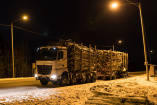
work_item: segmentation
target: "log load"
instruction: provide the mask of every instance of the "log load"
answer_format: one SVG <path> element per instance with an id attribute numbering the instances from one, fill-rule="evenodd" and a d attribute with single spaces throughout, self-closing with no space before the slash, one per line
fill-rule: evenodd
<path id="1" fill-rule="evenodd" d="M 67 46 L 68 50 L 68 66 L 70 71 L 76 71 L 74 72 L 78 71 L 76 72 L 89 71 L 87 70 L 91 71 L 95 71 L 96 61 L 96 50 L 94 48 L 81 45 L 73 43 L 69 43 Z"/>

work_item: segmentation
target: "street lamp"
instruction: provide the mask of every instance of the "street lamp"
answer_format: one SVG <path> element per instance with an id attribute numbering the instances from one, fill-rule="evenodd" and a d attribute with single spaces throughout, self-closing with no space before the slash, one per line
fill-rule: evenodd
<path id="1" fill-rule="evenodd" d="M 149 80 L 149 75 L 148 66 L 147 53 L 146 46 L 145 37 L 144 24 L 142 14 L 141 3 L 133 3 L 128 0 L 126 1 L 130 2 L 127 4 L 131 4 L 137 6 L 139 8 L 141 23 L 142 32 L 143 40 L 144 54 L 145 58 L 146 72 L 147 76 L 147 80 Z M 114 8 L 113 9 L 118 7 L 118 3 L 117 4 L 113 4 L 110 6 Z M 122 5 L 123 5 L 123 4 L 122 3 Z"/>
<path id="2" fill-rule="evenodd" d="M 12 60 L 13 72 L 13 78 L 15 78 L 14 63 L 14 55 L 13 42 L 13 24 L 16 20 L 17 21 L 24 19 L 22 20 L 27 20 L 27 16 L 23 16 L 23 18 L 22 19 L 18 19 L 11 22 L 11 35 L 12 47 Z"/>
<path id="3" fill-rule="evenodd" d="M 121 44 L 122 42 L 122 40 L 118 40 L 118 44 Z M 114 52 L 114 47 L 115 47 L 113 43 L 113 50 Z"/>
<path id="4" fill-rule="evenodd" d="M 150 53 L 153 53 L 153 50 L 151 50 Z"/>
<path id="5" fill-rule="evenodd" d="M 117 42 L 120 44 L 123 42 L 120 40 Z"/>
<path id="6" fill-rule="evenodd" d="M 23 19 L 26 20 L 29 18 L 27 16 L 23 16 Z"/>
<path id="7" fill-rule="evenodd" d="M 113 8 L 117 8 L 118 4 L 116 3 L 112 3 L 111 7 Z"/>

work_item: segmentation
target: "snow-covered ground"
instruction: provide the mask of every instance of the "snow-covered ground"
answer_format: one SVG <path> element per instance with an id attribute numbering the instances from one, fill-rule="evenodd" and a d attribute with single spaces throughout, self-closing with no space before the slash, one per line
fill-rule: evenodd
<path id="1" fill-rule="evenodd" d="M 131 104 L 132 101 L 126 101 L 129 100 L 136 100 L 136 102 L 140 101 L 141 102 L 146 101 L 142 99 L 147 99 L 151 102 L 149 103 L 155 102 L 153 103 L 157 104 L 157 76 L 156 78 L 152 77 L 150 77 L 150 81 L 146 81 L 146 75 L 139 75 L 141 76 L 130 77 L 125 79 L 107 80 L 109 81 L 101 80 L 97 80 L 97 82 L 93 83 L 75 85 L 63 87 L 57 86 L 52 87 L 52 86 L 33 86 L 18 87 L 5 89 L 1 89 L 0 92 L 0 104 L 17 105 L 35 105 L 33 104 L 49 105 L 53 104 L 58 105 L 64 105 L 69 104 L 67 105 L 72 105 L 97 104 L 101 104 L 106 103 L 115 104 L 119 103 L 124 104 Z M 107 99 L 109 98 L 114 101 L 112 101 L 112 102 Z M 22 90 L 24 91 L 19 91 Z"/>

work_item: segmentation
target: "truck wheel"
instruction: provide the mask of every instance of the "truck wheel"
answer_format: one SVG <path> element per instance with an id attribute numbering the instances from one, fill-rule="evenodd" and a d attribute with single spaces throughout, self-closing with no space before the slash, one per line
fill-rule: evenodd
<path id="1" fill-rule="evenodd" d="M 41 79 L 40 82 L 42 85 L 47 85 L 48 83 L 49 82 L 45 79 Z"/>
<path id="2" fill-rule="evenodd" d="M 77 83 L 77 78 L 75 74 L 74 74 L 71 79 L 70 81 L 70 85 L 71 84 L 73 85 Z"/>
<path id="3" fill-rule="evenodd" d="M 82 84 L 86 82 L 86 75 L 82 75 L 82 79 L 81 79 L 77 81 Z"/>
<path id="4" fill-rule="evenodd" d="M 63 75 L 60 81 L 60 86 L 66 86 L 68 81 L 67 78 L 67 76 L 65 75 Z"/>
<path id="5" fill-rule="evenodd" d="M 96 74 L 94 72 L 91 80 L 93 82 L 97 81 L 96 80 Z"/>
<path id="6" fill-rule="evenodd" d="M 86 78 L 86 82 L 89 83 L 91 82 L 91 75 L 89 74 L 87 74 Z"/>

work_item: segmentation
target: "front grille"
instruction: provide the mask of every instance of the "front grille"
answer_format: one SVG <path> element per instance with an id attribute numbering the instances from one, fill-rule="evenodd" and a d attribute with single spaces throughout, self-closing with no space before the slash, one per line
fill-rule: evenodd
<path id="1" fill-rule="evenodd" d="M 43 74 L 44 75 L 51 74 L 52 66 L 53 65 L 37 65 L 38 70 L 38 74 Z"/>

